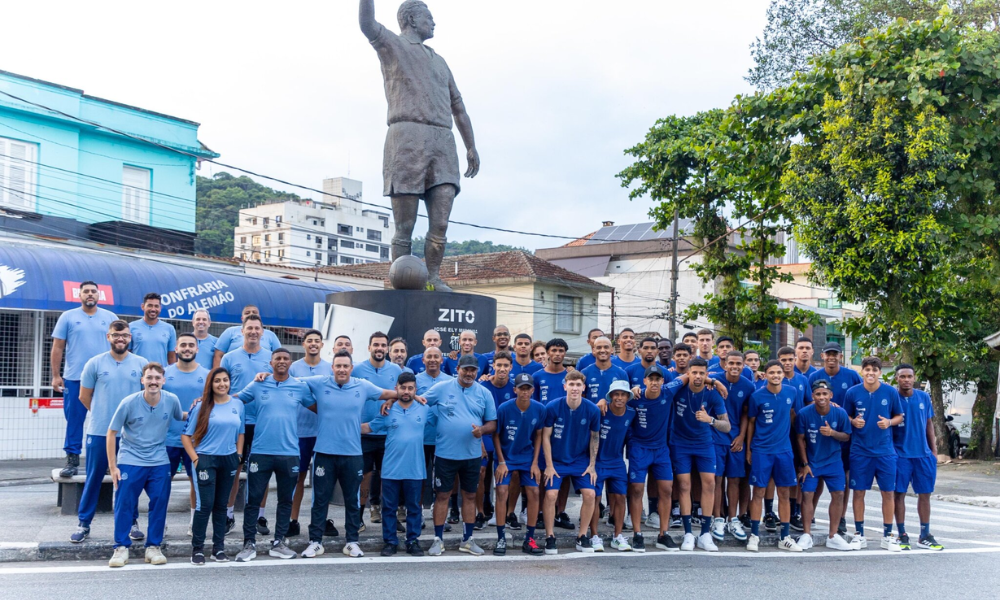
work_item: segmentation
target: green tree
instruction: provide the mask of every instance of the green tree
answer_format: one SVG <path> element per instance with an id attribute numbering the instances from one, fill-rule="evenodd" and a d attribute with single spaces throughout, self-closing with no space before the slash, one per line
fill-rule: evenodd
<path id="1" fill-rule="evenodd" d="M 211 256 L 233 257 L 234 230 L 237 224 L 240 208 L 274 200 L 299 200 L 298 195 L 277 191 L 262 185 L 245 176 L 235 177 L 226 172 L 220 172 L 210 178 L 197 176 L 197 200 L 196 223 L 197 238 L 195 244 L 195 252 Z"/>
<path id="2" fill-rule="evenodd" d="M 683 315 L 685 319 L 706 318 L 735 339 L 741 348 L 746 339 L 768 340 L 772 323 L 783 320 L 801 328 L 814 320 L 811 314 L 799 309 L 778 309 L 777 301 L 769 292 L 775 282 L 792 279 L 767 262 L 785 251 L 774 239 L 781 215 L 761 206 L 774 200 L 774 195 L 757 195 L 754 189 L 763 173 L 747 163 L 745 150 L 751 142 L 745 136 L 749 124 L 737 117 L 738 111 L 717 109 L 686 117 L 672 116 L 658 120 L 643 142 L 625 151 L 637 161 L 618 175 L 624 187 L 635 186 L 629 194 L 632 199 L 648 196 L 657 204 L 649 212 L 660 230 L 671 227 L 676 208 L 680 218 L 692 219 L 695 225 L 689 234 L 701 248 L 701 261 L 693 267 L 706 284 L 714 282 L 716 291 L 706 294 L 704 301 L 690 306 Z M 746 220 L 737 231 L 732 231 L 731 221 Z M 736 239 L 736 252 L 730 250 L 730 238 Z"/>
<path id="3" fill-rule="evenodd" d="M 449 241 L 446 246 L 445 256 L 451 256 L 477 254 L 483 254 L 512 251 L 523 251 L 531 253 L 531 251 L 525 248 L 501 244 L 495 244 L 491 241 L 466 240 L 468 241 Z M 423 258 L 424 254 L 424 247 L 425 239 L 422 237 L 415 237 L 412 242 L 412 253 L 416 256 Z"/>
<path id="4" fill-rule="evenodd" d="M 884 27 L 896 19 L 919 20 L 933 20 L 943 4 L 948 4 L 952 9 L 957 23 L 983 30 L 995 30 L 1000 28 L 1000 7 L 995 0 L 870 0 L 772 0 L 767 12 L 767 23 L 762 36 L 750 47 L 756 64 L 749 72 L 747 80 L 760 90 L 768 90 L 788 84 L 796 72 L 809 70 L 811 57 L 836 49 L 846 43 L 860 39 L 873 29 Z"/>
<path id="5" fill-rule="evenodd" d="M 784 120 L 778 131 L 792 145 L 781 183 L 797 210 L 799 243 L 812 258 L 815 280 L 837 289 L 842 300 L 865 305 L 866 315 L 848 322 L 846 328 L 868 348 L 915 363 L 920 375 L 931 381 L 941 450 L 946 440 L 943 424 L 942 381 L 976 372 L 967 363 L 987 356 L 981 340 L 988 324 L 998 322 L 995 306 L 983 300 L 996 293 L 1000 215 L 997 194 L 1000 166 L 994 156 L 1000 144 L 997 114 L 1000 109 L 1000 46 L 997 34 L 978 32 L 946 16 L 930 21 L 900 21 L 812 60 L 810 72 L 796 75 L 792 84 L 758 101 Z"/>

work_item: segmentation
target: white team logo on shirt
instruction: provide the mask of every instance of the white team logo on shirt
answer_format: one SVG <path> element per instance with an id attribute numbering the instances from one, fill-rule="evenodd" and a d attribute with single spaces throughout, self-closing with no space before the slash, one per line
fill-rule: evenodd
<path id="1" fill-rule="evenodd" d="M 842 389 L 848 389 L 848 385 L 845 381 L 843 384 L 842 382 Z"/>
<path id="2" fill-rule="evenodd" d="M 199 480 L 203 481 L 207 481 L 209 478 L 209 474 L 205 471 L 200 471 L 199 470 L 198 475 Z"/>
<path id="3" fill-rule="evenodd" d="M 922 402 L 920 403 L 919 404 L 919 409 L 922 410 L 925 408 L 924 403 Z"/>
<path id="4" fill-rule="evenodd" d="M 120 477 L 121 480 L 127 480 L 128 478 L 128 473 L 126 472 L 121 472 Z"/>
<path id="5" fill-rule="evenodd" d="M 258 465 L 256 462 L 252 462 L 249 468 L 249 472 L 253 473 L 257 473 L 259 469 Z"/>
<path id="6" fill-rule="evenodd" d="M 881 403 L 883 406 L 887 406 L 888 402 L 887 399 L 883 399 L 881 402 Z"/>
<path id="7" fill-rule="evenodd" d="M 321 467 L 316 467 L 315 471 L 315 475 L 318 477 L 323 477 L 325 474 L 325 468 L 320 466 Z"/>
<path id="8" fill-rule="evenodd" d="M 743 396 L 744 398 L 744 392 L 740 391 L 739 393 L 738 391 L 738 397 L 742 398 Z"/>
<path id="9" fill-rule="evenodd" d="M 793 401 L 789 398 L 786 399 L 786 404 L 790 405 L 792 402 Z"/>

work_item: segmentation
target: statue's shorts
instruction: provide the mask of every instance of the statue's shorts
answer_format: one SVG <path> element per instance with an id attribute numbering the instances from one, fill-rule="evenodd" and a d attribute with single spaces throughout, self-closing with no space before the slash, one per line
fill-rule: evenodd
<path id="1" fill-rule="evenodd" d="M 456 188 L 456 196 L 460 190 L 460 169 L 455 138 L 451 129 L 411 122 L 397 122 L 389 126 L 384 149 L 383 175 L 385 196 L 402 195 L 415 195 L 423 197 L 428 189 L 444 184 L 451 184 Z"/>

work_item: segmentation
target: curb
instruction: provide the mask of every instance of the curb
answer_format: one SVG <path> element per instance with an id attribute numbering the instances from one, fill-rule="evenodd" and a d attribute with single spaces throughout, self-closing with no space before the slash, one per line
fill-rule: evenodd
<path id="1" fill-rule="evenodd" d="M 950 495 L 932 494 L 932 499 L 951 503 L 962 504 L 979 507 L 994 508 L 1000 508 L 1000 497 L 996 496 L 966 496 Z"/>
<path id="2" fill-rule="evenodd" d="M 19 543 L 0 543 L 0 562 L 65 561 L 99 561 L 109 559 L 113 552 L 113 543 L 109 541 L 98 541 L 76 544 L 67 541 L 63 542 Z M 190 558 L 192 550 L 190 543 L 183 540 L 167 540 L 160 546 L 163 553 L 167 558 L 182 559 Z M 365 553 L 378 554 L 383 546 L 382 538 L 373 536 L 360 539 L 359 544 Z M 496 543 L 496 535 L 492 533 L 473 536 L 478 545 L 488 552 L 492 551 Z M 520 546 L 524 539 L 524 533 L 508 534 L 508 554 L 520 554 Z M 557 546 L 560 550 L 575 549 L 575 538 L 571 535 L 557 535 Z M 303 535 L 289 541 L 289 547 L 300 554 L 306 547 L 309 541 Z M 460 535 L 446 535 L 444 541 L 446 550 L 457 551 L 461 543 Z M 231 538 L 226 541 L 226 553 L 232 558 L 242 549 L 242 544 Z M 341 541 L 324 541 L 325 552 L 340 554 L 345 544 Z M 144 548 L 140 542 L 131 547 L 129 558 L 142 561 L 144 557 Z M 728 536 L 723 542 L 715 541 L 719 547 L 742 548 L 746 544 Z M 776 546 L 778 539 L 776 535 L 764 532 L 760 542 L 762 546 Z M 268 539 L 261 535 L 258 539 L 258 555 L 266 555 Z M 433 540 L 433 535 L 423 535 L 419 539 L 425 552 Z M 647 539 L 647 549 L 655 551 L 655 535 L 650 532 L 645 535 Z M 610 547 L 610 535 L 602 535 L 606 544 L 606 552 L 613 552 Z M 206 541 L 206 550 L 210 550 L 211 542 L 210 537 Z M 678 534 L 671 534 L 675 542 L 680 542 Z"/>
<path id="3" fill-rule="evenodd" d="M 6 487 L 23 486 L 53 483 L 50 477 L 39 477 L 37 478 L 14 479 L 6 480 L 0 480 L 0 488 Z"/>

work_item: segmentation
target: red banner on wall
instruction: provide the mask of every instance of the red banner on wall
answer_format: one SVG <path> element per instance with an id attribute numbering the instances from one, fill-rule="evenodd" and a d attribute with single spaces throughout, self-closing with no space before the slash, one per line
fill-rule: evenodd
<path id="1" fill-rule="evenodd" d="M 81 282 L 67 281 L 63 280 L 64 296 L 65 302 L 79 302 L 80 286 Z M 98 304 L 113 305 L 114 299 L 113 288 L 110 286 L 98 285 L 99 297 Z"/>
<path id="2" fill-rule="evenodd" d="M 63 409 L 63 398 L 29 398 L 29 407 L 33 413 L 37 413 L 39 409 Z"/>

